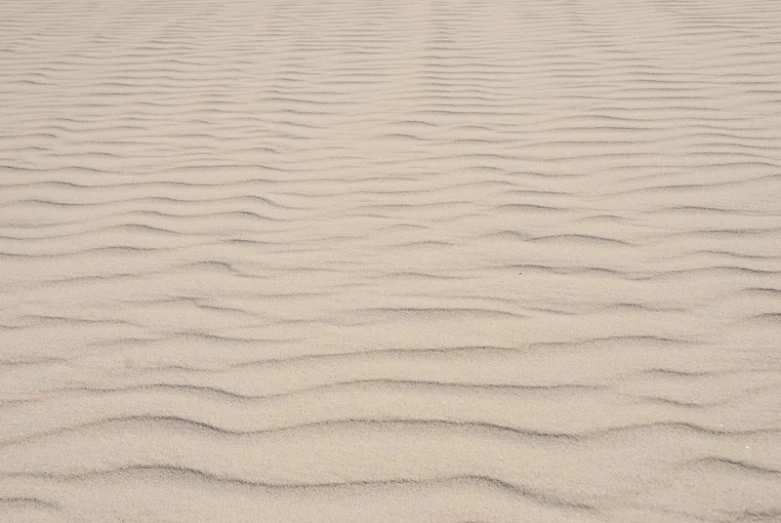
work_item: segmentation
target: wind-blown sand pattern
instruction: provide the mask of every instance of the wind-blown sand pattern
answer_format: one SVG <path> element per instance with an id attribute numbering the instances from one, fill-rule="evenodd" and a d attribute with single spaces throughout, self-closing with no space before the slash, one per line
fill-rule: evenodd
<path id="1" fill-rule="evenodd" d="M 0 10 L 0 522 L 150 522 L 736 522 L 781 521 L 781 5 L 771 0 L 559 1 L 100 1 L 7 0 Z"/>

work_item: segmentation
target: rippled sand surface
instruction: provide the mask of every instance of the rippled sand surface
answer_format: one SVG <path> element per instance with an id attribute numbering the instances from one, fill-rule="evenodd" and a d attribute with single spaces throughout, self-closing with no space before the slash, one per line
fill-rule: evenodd
<path id="1" fill-rule="evenodd" d="M 269 523 L 781 522 L 781 3 L 771 0 L 286 1 L 200 0 L 81 1 L 5 0 L 0 12 L 0 522 Z"/>

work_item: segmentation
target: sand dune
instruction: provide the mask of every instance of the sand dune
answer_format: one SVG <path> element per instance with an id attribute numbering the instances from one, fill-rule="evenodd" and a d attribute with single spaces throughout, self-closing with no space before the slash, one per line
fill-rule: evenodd
<path id="1" fill-rule="evenodd" d="M 0 522 L 565 522 L 781 522 L 781 3 L 765 0 L 609 1 L 605 0 L 360 2 L 10 0 L 0 4 L 0 496 Z"/>

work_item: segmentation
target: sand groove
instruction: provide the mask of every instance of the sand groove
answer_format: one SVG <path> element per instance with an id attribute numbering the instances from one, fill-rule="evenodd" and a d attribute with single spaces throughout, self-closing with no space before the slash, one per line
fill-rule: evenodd
<path id="1" fill-rule="evenodd" d="M 781 3 L 765 0 L 538 1 L 357 1 L 11 0 L 0 4 L 0 418 L 0 520 L 14 522 L 400 522 L 781 521 L 781 48 Z"/>

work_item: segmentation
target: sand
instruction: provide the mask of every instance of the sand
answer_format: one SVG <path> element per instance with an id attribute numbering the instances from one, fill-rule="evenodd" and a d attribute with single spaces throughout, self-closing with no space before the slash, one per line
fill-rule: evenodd
<path id="1" fill-rule="evenodd" d="M 762 522 L 781 521 L 781 5 L 773 0 L 333 1 L 164 0 L 102 1 L 6 0 L 0 11 L 0 522 L 276 523 Z"/>

